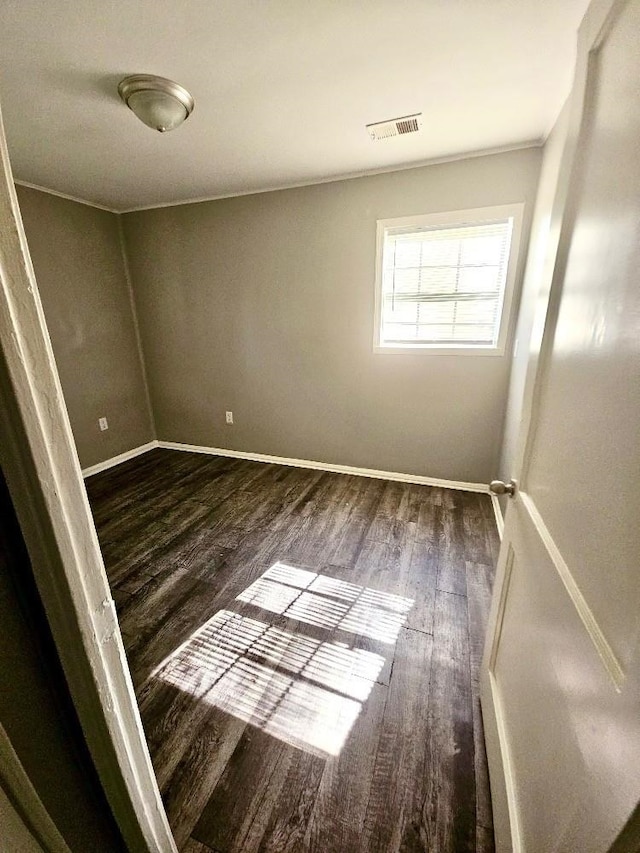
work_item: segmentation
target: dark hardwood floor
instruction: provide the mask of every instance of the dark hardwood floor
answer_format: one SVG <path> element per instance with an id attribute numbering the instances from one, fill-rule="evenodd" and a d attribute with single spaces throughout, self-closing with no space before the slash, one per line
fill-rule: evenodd
<path id="1" fill-rule="evenodd" d="M 492 819 L 478 693 L 478 674 L 498 543 L 490 499 L 484 495 L 167 450 L 155 450 L 88 479 L 87 488 L 116 605 L 152 759 L 178 848 L 189 853 L 232 853 L 318 851 L 323 853 L 493 851 Z"/>

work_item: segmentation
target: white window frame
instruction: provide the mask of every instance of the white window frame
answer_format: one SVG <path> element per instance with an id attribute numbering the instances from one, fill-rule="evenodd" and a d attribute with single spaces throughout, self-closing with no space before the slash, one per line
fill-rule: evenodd
<path id="1" fill-rule="evenodd" d="M 521 238 L 524 203 L 510 204 L 430 214 L 424 214 L 381 220 L 377 220 L 376 247 L 374 332 L 373 353 L 396 354 L 503 356 L 505 352 L 511 317 Z M 511 242 L 502 305 L 500 311 L 499 331 L 496 345 L 465 345 L 422 342 L 386 345 L 381 342 L 382 320 L 383 255 L 386 231 L 391 228 L 414 226 L 418 229 L 425 226 L 431 228 L 482 224 L 507 219 L 513 219 Z"/>

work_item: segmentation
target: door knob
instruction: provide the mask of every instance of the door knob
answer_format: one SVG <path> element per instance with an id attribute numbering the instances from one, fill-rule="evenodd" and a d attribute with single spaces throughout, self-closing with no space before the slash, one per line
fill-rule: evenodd
<path id="1" fill-rule="evenodd" d="M 512 479 L 508 484 L 499 480 L 495 480 L 491 482 L 489 487 L 491 492 L 497 495 L 507 494 L 508 496 L 513 497 L 517 487 L 516 481 Z"/>

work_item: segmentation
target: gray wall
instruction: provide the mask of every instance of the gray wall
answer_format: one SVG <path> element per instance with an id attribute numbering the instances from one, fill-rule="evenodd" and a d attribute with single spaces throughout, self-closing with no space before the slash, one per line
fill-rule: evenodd
<path id="1" fill-rule="evenodd" d="M 23 820 L 7 797 L 2 787 L 0 787 L 0 824 L 3 834 L 2 844 L 6 853 L 43 853 L 42 848 L 33 837 Z M 4 849 L 0 845 L 0 850 Z"/>
<path id="2" fill-rule="evenodd" d="M 534 334 L 534 322 L 537 314 L 545 316 L 559 236 L 559 229 L 552 227 L 551 215 L 558 179 L 561 158 L 565 140 L 568 120 L 568 104 L 566 104 L 545 144 L 537 196 L 531 228 L 530 243 L 515 337 L 518 343 L 513 359 L 508 391 L 503 440 L 499 470 L 501 479 L 506 481 L 517 475 L 516 468 L 519 436 L 527 369 L 531 359 L 537 359 L 541 340 L 542 327 Z M 500 501 L 506 509 L 506 498 Z"/>
<path id="3" fill-rule="evenodd" d="M 0 719 L 15 751 L 47 811 L 73 853 L 119 853 L 125 849 L 87 748 L 34 579 L 25 544 L 3 474 L 0 469 L 0 643 Z M 4 827 L 0 821 L 0 850 L 15 853 L 20 849 L 3 846 Z"/>
<path id="4" fill-rule="evenodd" d="M 524 201 L 526 205 L 521 268 L 539 172 L 540 149 L 529 149 L 357 179 L 230 199 L 131 213 L 123 218 L 156 427 L 159 439 L 470 481 L 487 481 L 497 472 L 510 362 L 510 357 L 402 355 L 372 353 L 376 219 Z M 234 411 L 235 426 L 224 425 L 224 410 Z"/>
<path id="5" fill-rule="evenodd" d="M 87 467 L 154 439 L 123 256 L 117 215 L 49 194 L 18 186 L 17 192 L 27 238 L 72 428 L 82 466 Z M 108 417 L 109 429 L 100 433 L 97 419 L 102 416 Z"/>

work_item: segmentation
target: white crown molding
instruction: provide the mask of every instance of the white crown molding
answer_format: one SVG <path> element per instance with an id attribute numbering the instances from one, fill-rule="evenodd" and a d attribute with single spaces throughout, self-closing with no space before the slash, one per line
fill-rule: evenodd
<path id="1" fill-rule="evenodd" d="M 114 214 L 119 214 L 121 211 L 84 199 L 62 192 L 55 190 L 22 180 L 14 179 L 16 185 L 31 189 L 91 207 Z"/>
<path id="2" fill-rule="evenodd" d="M 395 165 L 374 169 L 350 172 L 306 181 L 277 185 L 267 186 L 260 188 L 180 200 L 124 209 L 119 211 L 122 214 L 200 203 L 285 190 L 302 188 L 330 183 L 404 171 L 454 162 L 533 148 L 541 148 L 544 144 L 544 140 L 540 138 L 523 142 L 439 157 L 431 158 L 403 165 Z"/>
<path id="3" fill-rule="evenodd" d="M 212 195 L 120 209 L 113 208 L 26 181 L 15 179 L 15 184 L 36 190 L 118 215 L 226 199 L 307 187 L 378 175 L 404 171 L 480 157 L 489 156 L 516 151 L 542 147 L 546 142 L 546 137 L 523 142 L 421 160 L 404 165 L 395 165 L 376 169 L 357 171 L 299 182 L 268 186 L 235 192 Z"/>

